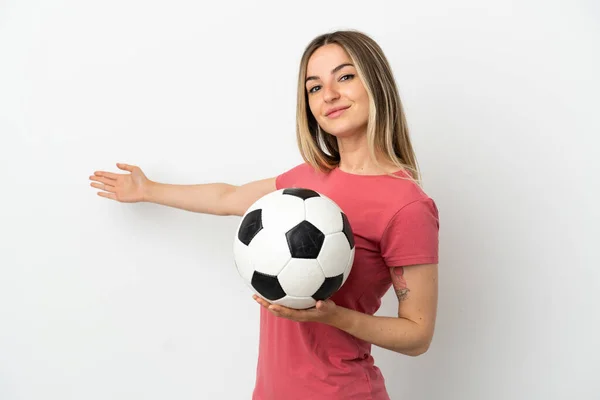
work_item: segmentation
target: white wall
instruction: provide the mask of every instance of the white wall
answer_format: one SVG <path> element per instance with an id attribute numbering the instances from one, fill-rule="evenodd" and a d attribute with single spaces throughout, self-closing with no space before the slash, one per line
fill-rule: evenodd
<path id="1" fill-rule="evenodd" d="M 249 399 L 254 380 L 258 331 L 258 306 L 234 269 L 230 245 L 237 218 L 193 214 L 149 204 L 124 205 L 97 197 L 87 178 L 95 169 L 115 169 L 117 161 L 140 165 L 151 179 L 172 183 L 243 182 L 274 175 L 300 162 L 294 139 L 295 89 L 298 62 L 304 46 L 317 34 L 338 28 L 359 28 L 374 37 L 386 51 L 396 74 L 429 194 L 437 201 L 441 215 L 440 305 L 436 336 L 429 353 L 414 359 L 375 348 L 375 358 L 385 374 L 392 399 L 599 399 L 600 337 L 598 241 L 600 234 L 598 161 L 600 70 L 600 6 L 594 1 L 314 2 L 155 2 L 127 0 L 99 2 L 10 0 L 0 6 L 0 400 Z M 379 315 L 394 315 L 396 302 L 389 291 Z"/>

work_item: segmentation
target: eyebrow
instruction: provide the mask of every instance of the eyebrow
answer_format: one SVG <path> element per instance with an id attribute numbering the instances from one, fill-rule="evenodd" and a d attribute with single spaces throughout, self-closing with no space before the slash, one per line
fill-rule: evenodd
<path id="1" fill-rule="evenodd" d="M 354 66 L 353 64 L 349 63 L 343 63 L 334 68 L 331 72 L 331 74 L 333 74 L 337 72 L 343 68 L 347 66 Z M 305 83 L 311 80 L 315 80 L 320 79 L 316 76 L 310 76 L 306 78 Z"/>

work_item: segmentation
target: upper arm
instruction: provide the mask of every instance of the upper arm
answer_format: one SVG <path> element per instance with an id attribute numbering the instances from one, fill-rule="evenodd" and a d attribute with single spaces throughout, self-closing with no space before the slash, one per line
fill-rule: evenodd
<path id="1" fill-rule="evenodd" d="M 438 264 L 418 264 L 420 265 L 400 266 L 390 268 L 390 273 L 394 289 L 399 301 L 398 312 L 398 317 L 409 319 L 422 327 L 430 340 L 433 334 L 437 310 L 438 290 Z"/>
<path id="2" fill-rule="evenodd" d="M 393 286 L 399 301 L 398 310 L 399 317 L 408 319 L 423 327 L 426 334 L 432 336 L 436 316 L 438 289 L 438 244 L 439 222 L 437 208 L 434 201 L 430 198 L 424 198 L 406 205 L 396 213 L 388 225 L 381 240 L 382 255 L 390 273 Z"/>
<path id="3" fill-rule="evenodd" d="M 276 190 L 276 177 L 273 177 L 251 182 L 238 186 L 234 186 L 222 197 L 228 214 L 233 215 L 242 216 L 252 204 L 265 195 Z"/>

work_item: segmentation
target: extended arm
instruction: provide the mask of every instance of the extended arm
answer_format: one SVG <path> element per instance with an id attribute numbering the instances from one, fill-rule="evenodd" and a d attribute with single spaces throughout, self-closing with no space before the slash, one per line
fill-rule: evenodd
<path id="1" fill-rule="evenodd" d="M 242 216 L 253 203 L 263 196 L 276 190 L 276 177 L 259 180 L 242 185 L 233 185 L 225 183 L 185 184 L 170 184 L 151 181 L 138 166 L 118 163 L 116 167 L 128 173 L 114 173 L 106 171 L 95 171 L 90 178 L 92 187 L 99 189 L 98 196 L 121 202 L 131 203 L 136 202 L 149 202 L 194 212 L 218 215 L 231 215 Z"/>
<path id="2" fill-rule="evenodd" d="M 212 183 L 189 185 L 181 185 L 149 182 L 146 201 L 158 204 L 169 206 L 194 212 L 217 215 L 231 215 L 242 216 L 248 208 L 251 205 L 261 197 L 275 190 L 275 178 L 269 178 L 238 186 L 225 183 Z"/>

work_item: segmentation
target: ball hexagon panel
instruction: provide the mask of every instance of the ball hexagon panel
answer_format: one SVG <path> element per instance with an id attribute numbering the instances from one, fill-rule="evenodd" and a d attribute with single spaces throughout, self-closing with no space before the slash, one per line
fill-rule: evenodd
<path id="1" fill-rule="evenodd" d="M 349 276 L 353 266 L 355 255 L 355 250 L 353 250 L 348 261 L 345 271 L 343 275 L 342 285 L 344 285 L 344 284 Z"/>
<path id="2" fill-rule="evenodd" d="M 322 270 L 316 259 L 302 259 L 292 258 L 279 274 L 278 279 L 281 286 L 287 295 L 298 297 L 311 297 L 319 288 L 325 280 Z"/>
<path id="3" fill-rule="evenodd" d="M 305 209 L 304 202 L 301 198 L 294 196 L 285 196 L 278 192 L 268 194 L 268 198 L 261 202 L 261 222 L 263 227 L 271 231 L 275 231 L 281 233 L 285 233 L 301 222 L 305 219 Z"/>
<path id="4" fill-rule="evenodd" d="M 343 228 L 343 221 L 341 209 L 329 199 L 323 196 L 324 197 L 318 197 L 310 198 L 305 201 L 306 219 L 326 235 L 337 232 L 341 232 Z"/>
<path id="5" fill-rule="evenodd" d="M 252 261 L 251 252 L 250 248 L 239 240 L 234 240 L 233 249 L 235 255 L 234 262 L 237 269 L 240 275 L 244 281 L 248 284 L 250 283 L 253 274 L 255 270 Z"/>
<path id="6" fill-rule="evenodd" d="M 348 265 L 348 260 L 353 254 L 354 250 L 350 250 L 350 245 L 347 238 L 342 231 L 329 235 L 325 236 L 324 242 L 321 251 L 318 256 L 317 259 L 324 273 L 325 277 L 333 277 L 344 274 Z"/>
<path id="7" fill-rule="evenodd" d="M 248 246 L 248 252 L 246 253 L 250 260 L 253 270 L 260 272 L 260 273 L 272 276 L 277 276 L 290 259 L 291 255 L 287 243 L 285 235 L 268 229 L 263 229 L 253 239 Z"/>

